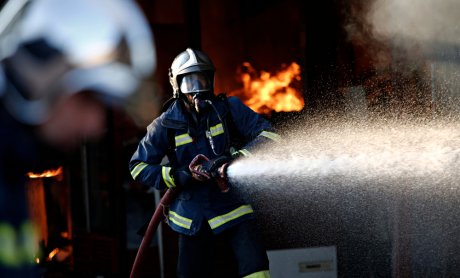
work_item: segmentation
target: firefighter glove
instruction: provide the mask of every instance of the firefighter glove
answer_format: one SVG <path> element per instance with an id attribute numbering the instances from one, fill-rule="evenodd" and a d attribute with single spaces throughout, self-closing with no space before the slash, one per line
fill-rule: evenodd
<path id="1" fill-rule="evenodd" d="M 203 170 L 204 171 L 208 173 L 211 177 L 215 178 L 219 176 L 219 168 L 221 168 L 224 164 L 229 163 L 233 160 L 231 157 L 227 156 L 220 156 L 205 162 L 202 166 Z"/>
<path id="2" fill-rule="evenodd" d="M 174 182 L 177 187 L 186 187 L 193 183 L 193 179 L 194 180 L 188 168 L 188 166 L 185 166 L 178 168 L 173 171 L 173 176 Z"/>

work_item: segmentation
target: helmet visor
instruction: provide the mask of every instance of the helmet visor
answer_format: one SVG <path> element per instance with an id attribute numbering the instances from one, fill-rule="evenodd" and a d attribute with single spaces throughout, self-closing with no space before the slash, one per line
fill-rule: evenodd
<path id="1" fill-rule="evenodd" d="M 194 73 L 188 74 L 184 76 L 181 80 L 180 85 L 180 90 L 181 92 L 186 94 L 190 93 L 194 93 L 206 91 L 211 91 L 211 83 L 207 75 L 201 72 L 196 72 Z"/>

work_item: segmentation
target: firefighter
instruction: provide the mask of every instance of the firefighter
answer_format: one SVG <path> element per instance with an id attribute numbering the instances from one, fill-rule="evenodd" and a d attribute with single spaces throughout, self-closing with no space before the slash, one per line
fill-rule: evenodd
<path id="1" fill-rule="evenodd" d="M 201 166 L 216 169 L 224 164 L 251 154 L 255 148 L 279 139 L 269 122 L 246 106 L 237 98 L 214 94 L 214 80 L 215 68 L 209 57 L 199 50 L 188 48 L 174 59 L 169 70 L 169 78 L 173 91 L 173 96 L 165 105 L 164 112 L 148 126 L 146 134 L 141 140 L 129 164 L 132 176 L 135 180 L 160 190 L 171 188 L 179 190 L 178 195 L 169 208 L 167 222 L 172 229 L 179 234 L 179 254 L 177 270 L 179 277 L 228 277 L 223 273 L 212 273 L 213 255 L 213 242 L 225 241 L 230 245 L 236 260 L 240 277 L 269 277 L 269 264 L 266 251 L 255 227 L 253 207 L 241 200 L 234 189 L 222 193 L 214 179 L 205 178 L 190 171 L 190 164 L 199 154 L 211 160 Z"/>
<path id="2" fill-rule="evenodd" d="M 136 91 L 142 79 L 152 74 L 156 59 L 151 31 L 138 6 L 133 1 L 91 0 L 36 0 L 29 3 L 25 1 L 9 1 L 0 12 L 0 20 L 5 28 L 1 30 L 0 95 L 0 277 L 40 277 L 44 274 L 38 268 L 35 260 L 39 254 L 36 230 L 28 215 L 25 190 L 26 172 L 42 167 L 40 163 L 50 156 L 49 151 L 64 154 L 72 146 L 76 148 L 83 139 L 97 138 L 104 129 L 106 106 L 118 103 L 122 104 L 126 98 Z M 41 151 L 46 149 L 46 156 L 40 156 Z"/>

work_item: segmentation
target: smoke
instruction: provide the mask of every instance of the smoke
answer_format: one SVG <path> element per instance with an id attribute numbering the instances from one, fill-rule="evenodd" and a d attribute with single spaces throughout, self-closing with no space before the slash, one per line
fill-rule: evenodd
<path id="1" fill-rule="evenodd" d="M 433 42 L 433 41 L 457 45 L 460 44 L 460 26 L 459 22 L 460 14 L 460 2 L 457 0 L 375 0 L 366 16 L 366 21 L 372 26 L 374 34 L 380 37 L 399 37 L 420 42 Z"/>
<path id="2" fill-rule="evenodd" d="M 363 21 L 369 28 L 373 37 L 380 41 L 391 41 L 393 52 L 403 52 L 402 55 L 408 56 L 405 58 L 416 60 L 422 56 L 434 63 L 456 63 L 456 67 L 458 68 L 460 61 L 460 1 L 456 0 L 375 0 L 362 16 L 364 17 Z M 395 56 L 402 53 L 394 53 Z M 459 72 L 456 68 L 454 72 Z"/>
<path id="3" fill-rule="evenodd" d="M 363 1 L 358 0 L 347 3 L 344 8 L 345 20 L 344 28 L 356 53 L 356 65 L 358 73 L 378 72 L 381 78 L 385 73 L 391 77 L 392 90 L 391 94 L 408 103 L 419 103 L 439 115 L 448 115 L 460 113 L 460 97 L 458 93 L 460 89 L 460 19 L 460 0 L 385 0 Z M 377 81 L 370 79 L 365 81 L 372 84 Z M 366 93 L 373 95 L 372 91 Z"/>
<path id="4" fill-rule="evenodd" d="M 353 44 L 371 46 L 372 56 L 381 56 L 386 47 L 394 48 L 391 51 L 404 51 L 404 55 L 416 59 L 420 57 L 418 52 L 422 51 L 425 56 L 432 60 L 445 60 L 458 62 L 460 58 L 460 26 L 459 22 L 460 14 L 460 2 L 456 0 L 375 0 L 373 1 L 352 1 L 344 8 L 344 12 L 346 20 L 344 28 Z M 383 57 L 372 57 L 377 60 Z"/>

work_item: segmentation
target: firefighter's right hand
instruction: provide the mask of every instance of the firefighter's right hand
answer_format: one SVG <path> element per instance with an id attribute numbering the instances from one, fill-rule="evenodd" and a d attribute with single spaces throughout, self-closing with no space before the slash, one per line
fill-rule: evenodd
<path id="1" fill-rule="evenodd" d="M 173 175 L 174 183 L 177 187 L 186 187 L 192 184 L 194 180 L 188 166 L 185 166 L 178 168 L 173 171 Z"/>
<path id="2" fill-rule="evenodd" d="M 198 154 L 190 163 L 189 165 L 189 169 L 191 173 L 193 178 L 200 182 L 208 180 L 211 178 L 210 174 L 204 169 L 203 164 L 204 163 L 208 162 L 209 160 L 207 157 L 202 154 Z"/>

